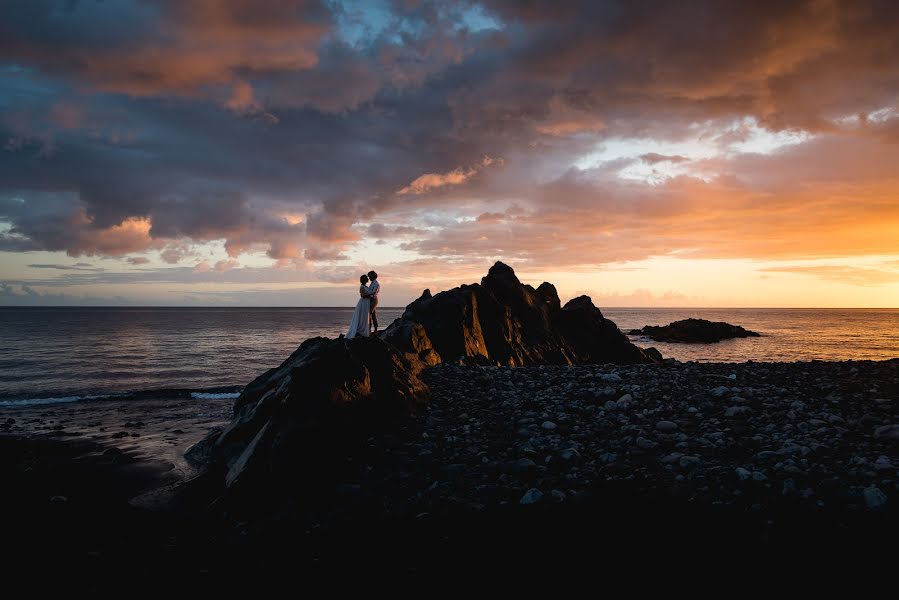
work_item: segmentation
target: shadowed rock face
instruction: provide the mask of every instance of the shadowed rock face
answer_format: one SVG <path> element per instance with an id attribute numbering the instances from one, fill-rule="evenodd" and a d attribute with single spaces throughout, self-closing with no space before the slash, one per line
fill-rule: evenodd
<path id="1" fill-rule="evenodd" d="M 377 337 L 350 340 L 319 338 L 307 340 L 279 367 L 268 371 L 249 384 L 235 403 L 235 418 L 224 430 L 214 432 L 190 449 L 185 457 L 195 465 L 209 468 L 224 477 L 225 489 L 237 488 L 248 482 L 281 481 L 288 483 L 303 476 L 304 465 L 322 469 L 327 463 L 328 449 L 346 439 L 358 439 L 368 430 L 382 423 L 413 414 L 428 402 L 429 388 L 415 375 L 420 368 L 415 368 L 394 348 Z"/>
<path id="2" fill-rule="evenodd" d="M 509 365 L 601 363 L 633 364 L 659 361 L 662 357 L 654 349 L 644 350 L 634 345 L 600 311 L 587 296 L 575 298 L 562 307 L 554 285 L 545 282 L 536 289 L 520 282 L 511 268 L 498 261 L 479 284 L 461 286 L 432 296 L 427 289 L 422 297 L 409 305 L 401 318 L 393 322 L 384 333 L 384 338 L 408 356 L 422 355 L 422 347 L 432 361 Z"/>
<path id="3" fill-rule="evenodd" d="M 679 343 L 714 343 L 726 339 L 752 337 L 760 337 L 758 333 L 747 330 L 740 326 L 733 325 L 723 322 L 713 322 L 703 319 L 691 318 L 674 322 L 664 326 L 646 326 L 641 329 L 635 329 L 629 332 L 633 335 L 645 335 L 656 341 Z"/>

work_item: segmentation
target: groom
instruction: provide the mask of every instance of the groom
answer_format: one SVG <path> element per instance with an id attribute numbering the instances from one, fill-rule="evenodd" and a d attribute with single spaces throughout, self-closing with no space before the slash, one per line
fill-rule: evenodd
<path id="1" fill-rule="evenodd" d="M 368 274 L 370 281 L 368 297 L 370 298 L 370 324 L 373 325 L 374 333 L 377 334 L 379 325 L 377 318 L 378 294 L 380 287 L 378 280 L 377 282 L 378 274 L 374 271 L 370 271 Z"/>

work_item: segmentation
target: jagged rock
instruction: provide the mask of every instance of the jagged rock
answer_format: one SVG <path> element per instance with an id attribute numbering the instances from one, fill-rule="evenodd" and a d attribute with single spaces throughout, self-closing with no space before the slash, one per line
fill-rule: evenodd
<path id="1" fill-rule="evenodd" d="M 442 362 L 441 358 L 432 345 L 423 325 L 410 321 L 401 321 L 385 331 L 381 338 L 395 347 L 408 359 L 413 366 L 434 366 Z M 424 291 L 430 297 L 428 290 Z"/>
<path id="2" fill-rule="evenodd" d="M 422 365 L 415 366 L 391 345 L 376 337 L 341 339 L 314 338 L 306 341 L 279 367 L 268 371 L 249 384 L 235 403 L 235 419 L 223 430 L 213 432 L 186 452 L 191 463 L 221 474 L 224 488 L 233 488 L 249 480 L 263 485 L 278 480 L 285 486 L 303 476 L 304 468 L 318 461 L 318 467 L 325 468 L 328 454 L 326 447 L 339 447 L 341 440 L 355 438 L 380 423 L 413 414 L 427 403 L 431 390 L 416 376 Z"/>
<path id="3" fill-rule="evenodd" d="M 747 330 L 740 326 L 733 325 L 723 322 L 714 322 L 703 319 L 688 318 L 684 320 L 676 321 L 664 326 L 645 326 L 641 329 L 632 329 L 630 335 L 644 335 L 656 341 L 680 343 L 714 343 L 725 339 L 751 337 L 760 337 L 758 333 Z"/>
<path id="4" fill-rule="evenodd" d="M 428 290 L 407 307 L 403 315 L 387 328 L 382 337 L 408 355 L 418 355 L 422 362 L 433 365 L 435 361 L 508 365 L 602 363 L 636 364 L 661 361 L 661 355 L 654 349 L 642 349 L 631 343 L 615 324 L 604 317 L 588 296 L 577 297 L 562 306 L 554 286 L 546 281 L 536 289 L 519 281 L 511 267 L 497 261 L 479 284 L 465 285 L 432 296 Z"/>

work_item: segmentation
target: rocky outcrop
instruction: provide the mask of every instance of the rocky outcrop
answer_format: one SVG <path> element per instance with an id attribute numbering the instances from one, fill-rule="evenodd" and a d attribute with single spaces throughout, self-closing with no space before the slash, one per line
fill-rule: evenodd
<path id="1" fill-rule="evenodd" d="M 703 319 L 692 318 L 673 322 L 665 326 L 646 326 L 641 329 L 631 330 L 630 335 L 644 335 L 656 341 L 679 343 L 715 343 L 725 339 L 752 337 L 760 337 L 758 333 L 747 330 L 740 326 L 733 325 L 723 322 L 714 322 Z"/>
<path id="2" fill-rule="evenodd" d="M 416 375 L 422 366 L 414 366 L 391 345 L 375 337 L 348 340 L 320 338 L 306 340 L 280 367 L 268 371 L 249 384 L 235 403 L 233 421 L 223 430 L 213 432 L 187 452 L 188 460 L 218 477 L 226 490 L 236 489 L 251 481 L 263 489 L 273 483 L 289 486 L 307 476 L 310 471 L 328 471 L 328 457 L 346 441 L 362 439 L 364 434 L 382 423 L 412 415 L 427 403 L 430 390 Z"/>
<path id="3" fill-rule="evenodd" d="M 505 365 L 608 363 L 629 364 L 661 361 L 661 355 L 653 349 L 645 350 L 633 345 L 614 323 L 605 318 L 588 296 L 580 296 L 562 306 L 554 285 L 545 282 L 536 289 L 519 281 L 511 267 L 498 261 L 479 284 L 465 285 L 432 296 L 428 290 L 418 299 L 409 305 L 403 315 L 387 328 L 382 337 L 409 357 L 419 357 L 430 365 L 440 362 Z"/>
<path id="4" fill-rule="evenodd" d="M 333 340 L 320 337 L 305 341 L 280 367 L 270 370 L 248 384 L 234 405 L 234 418 L 226 428 L 214 431 L 187 452 L 188 460 L 205 471 L 200 480 L 213 487 L 199 496 L 225 498 L 230 505 L 273 514 L 273 503 L 297 505 L 298 499 L 310 497 L 306 485 L 327 487 L 346 475 L 354 451 L 381 425 L 413 415 L 428 402 L 430 390 L 418 377 L 422 370 L 445 362 L 492 365 L 515 365 L 595 363 L 633 364 L 660 361 L 657 351 L 638 348 L 583 295 L 562 306 L 553 285 L 544 282 L 537 290 L 520 282 L 510 267 L 497 262 L 479 284 L 466 285 L 432 296 L 428 289 L 379 337 Z M 326 506 L 328 500 L 319 494 L 315 497 Z"/>

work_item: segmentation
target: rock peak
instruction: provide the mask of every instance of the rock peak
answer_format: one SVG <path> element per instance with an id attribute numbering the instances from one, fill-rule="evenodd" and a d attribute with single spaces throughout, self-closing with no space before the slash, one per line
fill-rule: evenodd
<path id="1" fill-rule="evenodd" d="M 489 270 L 487 275 L 482 279 L 481 284 L 486 285 L 491 281 L 495 281 L 503 284 L 507 286 L 519 286 L 520 282 L 512 268 L 501 261 L 497 261 Z"/>

